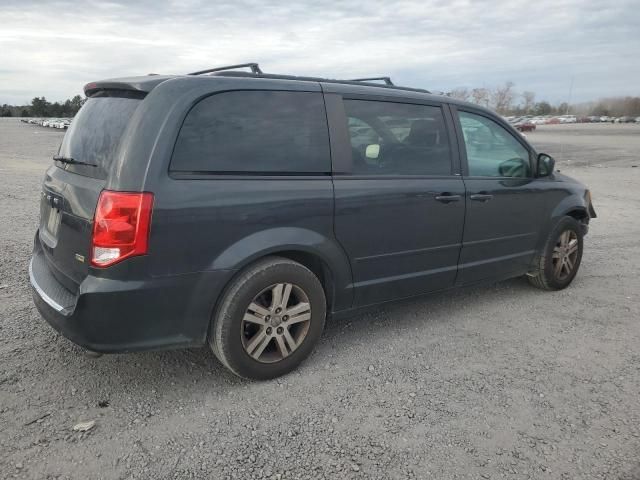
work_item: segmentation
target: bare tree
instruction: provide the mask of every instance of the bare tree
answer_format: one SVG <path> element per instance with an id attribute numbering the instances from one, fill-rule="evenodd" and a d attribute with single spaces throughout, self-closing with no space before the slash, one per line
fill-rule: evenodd
<path id="1" fill-rule="evenodd" d="M 466 87 L 457 87 L 452 90 L 448 93 L 448 97 L 449 96 L 456 99 L 464 101 L 468 101 L 472 95 Z"/>
<path id="2" fill-rule="evenodd" d="M 532 110 L 535 103 L 535 93 L 530 91 L 525 91 L 521 94 L 524 102 L 523 107 L 524 112 L 527 114 Z"/>
<path id="3" fill-rule="evenodd" d="M 471 98 L 473 102 L 479 105 L 487 107 L 489 106 L 490 93 L 488 89 L 484 88 L 474 88 L 471 92 Z"/>
<path id="4" fill-rule="evenodd" d="M 510 107 L 513 102 L 514 96 L 514 90 L 513 92 L 514 82 L 508 81 L 502 86 L 496 87 L 491 93 L 491 102 L 493 109 L 502 114 L 506 114 Z"/>

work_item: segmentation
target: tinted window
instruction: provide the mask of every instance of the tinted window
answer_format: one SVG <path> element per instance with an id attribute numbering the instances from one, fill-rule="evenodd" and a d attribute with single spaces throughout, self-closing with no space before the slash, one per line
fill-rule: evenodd
<path id="1" fill-rule="evenodd" d="M 327 125 L 323 99 L 320 93 L 301 92 L 252 91 L 235 91 L 213 95 L 201 101 L 189 112 L 179 133 L 170 168 L 175 171 L 236 173 L 322 173 L 331 171 Z"/>
<path id="2" fill-rule="evenodd" d="M 354 174 L 377 175 L 451 175 L 451 155 L 447 133 L 441 108 L 428 106 L 387 102 L 352 100 L 344 100 L 351 142 Z"/>
<path id="3" fill-rule="evenodd" d="M 529 154 L 526 148 L 519 142 L 505 129 L 497 123 L 483 116 L 461 111 L 459 116 L 465 142 L 469 172 L 470 176 L 526 177 L 530 177 L 531 172 Z"/>
<path id="4" fill-rule="evenodd" d="M 115 97 L 103 92 L 103 96 L 89 98 L 74 118 L 63 140 L 59 150 L 59 156 L 69 157 L 79 161 L 96 164 L 97 168 L 78 165 L 66 165 L 67 170 L 91 176 L 105 177 L 116 155 L 122 137 L 133 113 L 142 101 L 138 98 Z"/>

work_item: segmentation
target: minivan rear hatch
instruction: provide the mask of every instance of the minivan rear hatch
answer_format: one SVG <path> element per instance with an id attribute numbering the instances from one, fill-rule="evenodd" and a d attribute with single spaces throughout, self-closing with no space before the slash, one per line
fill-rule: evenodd
<path id="1" fill-rule="evenodd" d="M 39 238 L 45 260 L 54 276 L 73 293 L 88 273 L 93 218 L 99 196 L 119 154 L 130 119 L 144 97 L 145 92 L 120 90 L 101 90 L 91 95 L 75 117 L 65 135 L 54 161 L 54 165 L 47 170 L 43 184 L 40 212 Z"/>

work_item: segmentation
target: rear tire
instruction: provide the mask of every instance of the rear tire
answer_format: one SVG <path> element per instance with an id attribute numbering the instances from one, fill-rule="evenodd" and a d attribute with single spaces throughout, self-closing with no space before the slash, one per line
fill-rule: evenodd
<path id="1" fill-rule="evenodd" d="M 575 277 L 579 268 L 583 252 L 583 229 L 581 224 L 572 217 L 566 216 L 560 220 L 547 239 L 543 254 L 537 258 L 536 263 L 537 268 L 535 272 L 529 273 L 527 277 L 530 284 L 544 290 L 560 290 L 569 286 Z"/>
<path id="2" fill-rule="evenodd" d="M 210 347 L 219 360 L 231 371 L 240 377 L 262 380 L 278 377 L 295 369 L 313 350 L 324 328 L 326 313 L 326 297 L 320 281 L 309 269 L 294 261 L 279 257 L 269 257 L 255 263 L 239 274 L 226 291 L 213 317 L 209 338 Z"/>

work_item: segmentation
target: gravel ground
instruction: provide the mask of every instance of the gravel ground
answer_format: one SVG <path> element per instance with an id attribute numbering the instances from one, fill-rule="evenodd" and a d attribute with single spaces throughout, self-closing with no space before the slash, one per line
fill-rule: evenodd
<path id="1" fill-rule="evenodd" d="M 341 322 L 331 321 L 315 354 L 297 371 L 277 381 L 257 383 L 240 380 L 226 372 L 207 349 L 107 356 L 94 360 L 56 333 L 40 318 L 32 304 L 26 271 L 37 221 L 37 205 L 41 179 L 62 137 L 62 132 L 0 119 L 0 473 L 1 478 L 211 478 L 342 479 L 459 478 L 640 479 L 640 220 L 640 167 L 640 125 L 563 125 L 542 127 L 527 136 L 535 144 L 556 157 L 561 170 L 590 184 L 598 216 L 588 236 L 581 270 L 570 289 L 553 293 L 538 291 L 521 279 L 439 295 L 391 306 Z M 87 433 L 73 432 L 73 425 L 91 419 L 97 423 Z"/>

